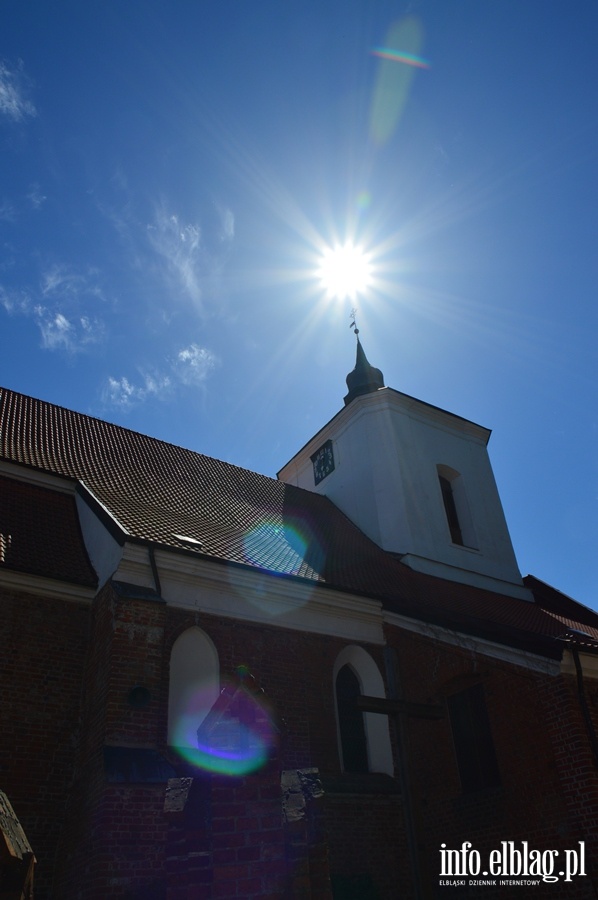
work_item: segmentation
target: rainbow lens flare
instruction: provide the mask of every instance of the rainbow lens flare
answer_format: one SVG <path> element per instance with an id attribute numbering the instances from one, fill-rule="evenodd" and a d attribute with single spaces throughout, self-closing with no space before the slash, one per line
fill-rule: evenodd
<path id="1" fill-rule="evenodd" d="M 307 547 L 307 539 L 293 526 L 282 525 L 271 521 L 264 521 L 253 528 L 246 534 L 243 540 L 243 550 L 246 561 L 261 568 L 270 569 L 287 574 L 297 574 L 304 563 L 304 559 Z"/>
<path id="2" fill-rule="evenodd" d="M 430 69 L 430 63 L 422 57 L 409 53 L 387 48 L 375 48 L 370 52 L 375 56 L 389 60 L 403 63 L 407 65 L 419 68 L 426 69 Z"/>
<path id="3" fill-rule="evenodd" d="M 197 719 L 195 719 L 195 740 L 189 733 L 191 716 L 187 716 L 181 725 L 185 742 L 176 747 L 177 752 L 189 763 L 199 768 L 216 773 L 232 776 L 242 776 L 258 770 L 265 764 L 275 743 L 275 729 L 265 703 L 242 684 L 240 685 L 225 685 L 214 704 L 197 729 Z"/>
<path id="4" fill-rule="evenodd" d="M 357 207 L 360 211 L 364 211 L 370 207 L 372 201 L 371 194 L 366 190 L 361 190 L 357 196 L 356 203 Z"/>
<path id="5" fill-rule="evenodd" d="M 381 57 L 372 102 L 370 117 L 370 134 L 375 143 L 382 145 L 387 142 L 396 129 L 401 120 L 409 98 L 413 77 L 417 68 L 428 69 L 429 63 L 419 55 L 423 41 L 423 28 L 418 18 L 409 16 L 391 25 L 387 33 L 383 46 L 372 50 L 373 55 Z"/>

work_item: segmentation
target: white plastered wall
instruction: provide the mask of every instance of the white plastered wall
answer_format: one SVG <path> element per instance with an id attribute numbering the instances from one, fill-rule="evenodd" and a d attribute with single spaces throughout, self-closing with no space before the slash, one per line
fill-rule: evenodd
<path id="1" fill-rule="evenodd" d="M 528 599 L 517 564 L 486 446 L 490 433 L 487 429 L 388 388 L 357 398 L 329 422 L 278 474 L 282 480 L 326 495 L 360 528 L 383 549 L 401 555 L 405 563 L 413 568 L 453 580 L 501 591 Z M 464 547 L 452 543 L 438 478 L 438 466 L 446 467 L 460 474 L 476 546 Z M 335 463 L 335 470 L 315 487 L 310 456 L 327 439 L 332 440 Z"/>

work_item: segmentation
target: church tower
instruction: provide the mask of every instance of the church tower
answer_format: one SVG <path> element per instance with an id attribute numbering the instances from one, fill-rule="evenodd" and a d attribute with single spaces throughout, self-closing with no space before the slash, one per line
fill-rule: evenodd
<path id="1" fill-rule="evenodd" d="M 356 365 L 346 378 L 348 390 L 343 407 L 277 474 L 282 481 L 326 495 L 363 531 L 384 550 L 399 555 L 404 563 L 417 571 L 526 599 L 532 599 L 522 582 L 487 451 L 490 431 L 465 419 L 385 386 L 382 372 L 368 362 L 357 332 Z"/>

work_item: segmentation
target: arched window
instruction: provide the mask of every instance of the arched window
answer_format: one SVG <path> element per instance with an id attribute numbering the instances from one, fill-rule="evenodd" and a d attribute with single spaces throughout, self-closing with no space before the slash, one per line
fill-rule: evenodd
<path id="1" fill-rule="evenodd" d="M 362 694 L 381 698 L 385 697 L 384 683 L 378 667 L 370 655 L 361 647 L 352 645 L 343 649 L 335 661 L 333 673 L 333 687 L 335 691 L 339 753 L 343 770 L 347 772 L 380 772 L 394 776 L 394 767 L 387 716 L 376 713 L 362 713 L 357 706 L 357 697 Z"/>
<path id="2" fill-rule="evenodd" d="M 437 465 L 437 472 L 444 509 L 452 543 L 461 546 L 475 548 L 477 544 L 463 478 L 456 470 L 444 465 Z"/>
<path id="3" fill-rule="evenodd" d="M 197 729 L 213 705 L 220 692 L 220 682 L 218 654 L 210 638 L 199 627 L 192 627 L 183 632 L 174 642 L 171 653 L 170 664 L 168 717 L 168 745 L 175 747 L 197 748 Z"/>

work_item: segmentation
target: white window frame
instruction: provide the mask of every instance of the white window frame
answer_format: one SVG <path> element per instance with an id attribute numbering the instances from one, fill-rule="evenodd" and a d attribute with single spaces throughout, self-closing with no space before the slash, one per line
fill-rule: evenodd
<path id="1" fill-rule="evenodd" d="M 359 681 L 363 694 L 384 699 L 386 698 L 383 678 L 374 660 L 363 648 L 356 645 L 351 645 L 344 648 L 336 658 L 333 670 L 333 686 L 339 756 L 344 771 L 336 692 L 336 680 L 339 670 L 347 665 L 353 670 Z M 394 777 L 394 764 L 390 736 L 388 716 L 377 713 L 365 712 L 363 715 L 370 772 L 384 773 Z"/>
<path id="2" fill-rule="evenodd" d="M 197 748 L 197 729 L 213 705 L 220 692 L 220 669 L 218 653 L 211 639 L 203 630 L 196 626 L 192 626 L 179 635 L 172 646 L 170 660 L 168 713 L 168 746 Z"/>

